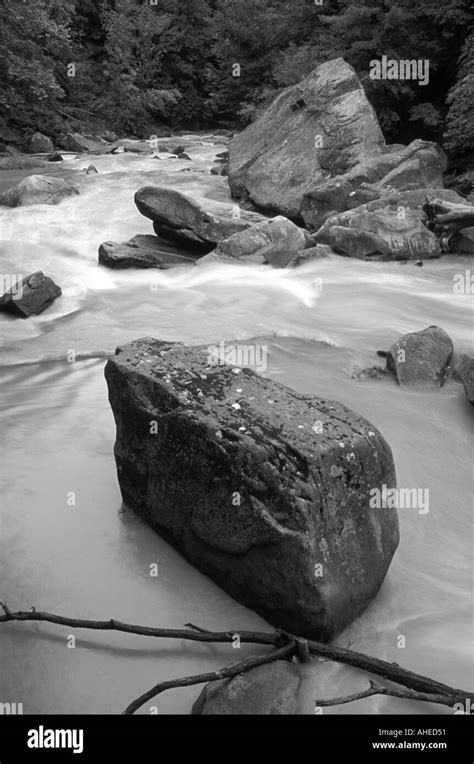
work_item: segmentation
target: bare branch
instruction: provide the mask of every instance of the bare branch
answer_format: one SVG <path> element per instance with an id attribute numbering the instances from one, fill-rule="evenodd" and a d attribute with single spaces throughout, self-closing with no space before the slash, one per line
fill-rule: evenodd
<path id="1" fill-rule="evenodd" d="M 217 671 L 160 682 L 145 693 L 133 701 L 125 710 L 122 714 L 132 714 L 148 701 L 165 691 L 169 689 L 216 681 L 238 675 L 258 666 L 286 657 L 294 651 L 294 645 L 290 644 L 272 651 L 265 655 L 256 657 L 251 657 L 232 665 L 223 668 Z"/>
<path id="2" fill-rule="evenodd" d="M 348 696 L 344 696 L 325 700 L 319 700 L 315 701 L 315 705 L 319 707 L 325 707 L 346 704 L 362 699 L 377 695 L 382 695 L 418 701 L 435 703 L 452 707 L 457 700 L 459 700 L 458 696 L 444 696 L 436 694 L 424 693 L 408 690 L 400 690 L 379 685 L 371 681 L 368 689 Z"/>

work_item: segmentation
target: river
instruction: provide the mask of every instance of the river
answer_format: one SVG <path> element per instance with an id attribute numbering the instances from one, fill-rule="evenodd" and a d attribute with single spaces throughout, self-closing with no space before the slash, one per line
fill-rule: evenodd
<path id="1" fill-rule="evenodd" d="M 209 629 L 270 629 L 262 619 L 230 598 L 121 504 L 113 455 L 115 430 L 103 374 L 105 355 L 127 340 L 144 336 L 212 345 L 221 340 L 264 338 L 268 348 L 266 375 L 297 390 L 339 400 L 366 417 L 383 433 L 393 450 L 399 486 L 429 488 L 429 513 L 400 509 L 401 542 L 381 591 L 367 611 L 338 638 L 337 643 L 392 661 L 456 687 L 474 687 L 472 411 L 459 384 L 450 379 L 442 390 L 423 392 L 400 389 L 392 379 L 353 379 L 353 370 L 384 362 L 375 355 L 404 333 L 437 324 L 452 336 L 457 351 L 469 352 L 472 341 L 472 296 L 453 293 L 453 278 L 469 269 L 469 259 L 452 256 L 425 262 L 422 269 L 410 264 L 362 262 L 333 255 L 292 270 L 273 270 L 265 266 L 206 265 L 161 271 L 112 271 L 97 265 L 98 244 L 107 240 L 124 241 L 138 233 L 152 233 L 151 223 L 136 210 L 132 195 L 142 185 L 168 185 L 205 200 L 229 201 L 226 179 L 208 174 L 214 156 L 224 149 L 201 134 L 186 147 L 194 162 L 129 154 L 74 158 L 51 167 L 51 173 L 74 179 L 81 193 L 54 207 L 41 205 L 14 209 L 0 208 L 1 272 L 28 274 L 40 268 L 63 288 L 63 295 L 42 315 L 23 321 L 0 314 L 2 548 L 0 597 L 14 610 L 37 609 L 81 618 L 118 620 L 179 629 L 188 621 Z M 24 713 L 116 713 L 157 681 L 220 668 L 262 648 L 218 646 L 67 628 L 43 623 L 2 624 L 0 701 L 23 703 Z M 369 678 L 354 670 L 327 661 L 307 669 L 300 710 L 312 714 L 315 699 L 349 694 L 367 687 Z M 324 709 L 324 713 L 452 713 L 448 708 L 377 696 L 344 706 Z M 165 692 L 154 704 L 160 713 L 189 713 L 200 686 Z M 4 189 L 29 173 L 2 172 L 0 182 Z M 100 173 L 87 175 L 81 169 L 92 162 Z M 149 576 L 151 563 L 158 563 L 158 578 Z"/>

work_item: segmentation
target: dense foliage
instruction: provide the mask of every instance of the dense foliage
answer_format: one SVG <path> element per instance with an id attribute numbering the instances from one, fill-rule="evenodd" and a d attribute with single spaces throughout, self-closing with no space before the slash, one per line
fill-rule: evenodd
<path id="1" fill-rule="evenodd" d="M 147 0 L 0 0 L 0 131 L 41 129 L 54 134 L 69 120 L 77 120 L 77 124 L 103 125 L 119 132 L 142 135 L 166 126 L 200 127 L 212 124 L 245 124 L 284 87 L 298 81 L 320 63 L 341 55 L 356 69 L 375 108 L 388 141 L 406 141 L 418 136 L 441 141 L 446 135 L 446 145 L 453 156 L 473 153 L 472 89 L 474 54 L 470 0 L 356 0 Z M 406 80 L 371 80 L 369 63 L 383 55 L 395 59 L 428 59 L 430 68 L 428 85 Z"/>

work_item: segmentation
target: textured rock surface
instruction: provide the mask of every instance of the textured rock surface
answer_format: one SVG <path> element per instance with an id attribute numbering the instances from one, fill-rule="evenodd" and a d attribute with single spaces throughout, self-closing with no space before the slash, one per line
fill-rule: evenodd
<path id="1" fill-rule="evenodd" d="M 104 369 L 117 430 L 115 453 L 118 477 L 124 502 L 235 598 L 258 612 L 271 623 L 293 632 L 328 641 L 366 608 L 380 587 L 398 543 L 397 510 L 372 510 L 369 506 L 371 488 L 396 485 L 392 453 L 386 441 L 370 423 L 341 404 L 298 393 L 248 370 L 219 364 L 213 348 L 187 346 L 145 338 L 120 347 Z"/>
<path id="2" fill-rule="evenodd" d="M 441 150 L 437 144 L 419 140 L 415 140 L 401 151 L 395 152 L 387 152 L 369 157 L 348 172 L 328 179 L 313 188 L 306 194 L 301 206 L 301 213 L 306 225 L 315 229 L 321 226 L 328 217 L 381 197 L 388 192 L 414 191 L 419 193 L 419 189 L 431 189 L 426 192 L 432 194 L 431 188 L 443 188 L 443 179 L 442 175 L 444 160 Z"/>
<path id="3" fill-rule="evenodd" d="M 305 231 L 283 216 L 279 216 L 260 222 L 221 241 L 214 252 L 217 258 L 221 257 L 225 260 L 231 259 L 245 260 L 250 256 L 255 256 L 261 258 L 261 262 L 270 264 L 276 267 L 284 267 L 294 260 L 298 251 L 305 248 L 308 243 L 312 243 L 310 238 Z"/>
<path id="4" fill-rule="evenodd" d="M 77 188 L 63 179 L 39 175 L 31 175 L 26 178 L 10 189 L 0 194 L 0 205 L 12 207 L 25 206 L 37 204 L 44 204 L 55 205 L 65 198 L 79 193 Z"/>
<path id="5" fill-rule="evenodd" d="M 24 318 L 42 313 L 54 300 L 62 294 L 60 287 L 54 283 L 52 279 L 48 277 L 42 272 L 38 271 L 22 279 L 21 285 L 17 284 L 14 288 L 0 297 L 0 311 L 10 313 Z"/>
<path id="6" fill-rule="evenodd" d="M 112 268 L 154 268 L 165 269 L 173 266 L 194 264 L 196 258 L 181 254 L 166 242 L 153 235 L 137 235 L 125 243 L 106 242 L 100 245 L 98 260 L 100 264 Z"/>
<path id="7" fill-rule="evenodd" d="M 45 168 L 47 165 L 45 161 L 37 157 L 28 156 L 19 152 L 8 156 L 0 157 L 0 170 L 31 169 Z"/>
<path id="8" fill-rule="evenodd" d="M 344 174 L 365 159 L 381 153 L 385 144 L 375 113 L 353 68 L 340 58 L 321 65 L 298 84 L 283 91 L 260 117 L 232 140 L 229 146 L 229 182 L 232 193 L 238 197 L 247 196 L 260 207 L 274 210 L 290 217 L 299 215 L 304 195 L 331 176 Z M 317 148 L 317 136 L 321 136 L 322 147 Z"/>
<path id="9" fill-rule="evenodd" d="M 455 370 L 455 376 L 463 385 L 468 402 L 472 405 L 474 405 L 474 358 L 463 354 L 456 359 Z"/>
<path id="10" fill-rule="evenodd" d="M 298 698 L 301 681 L 301 673 L 299 665 L 285 661 L 276 661 L 270 664 L 259 666 L 235 677 L 215 682 L 209 682 L 203 689 L 193 706 L 192 714 L 217 715 L 235 714 L 244 715 L 293 715 L 301 712 L 299 697 Z"/>
<path id="11" fill-rule="evenodd" d="M 407 334 L 400 338 L 390 349 L 387 356 L 387 369 L 395 374 L 398 383 L 403 386 L 424 387 L 439 387 L 444 384 L 453 352 L 453 343 L 448 334 L 438 326 L 431 326 L 421 331 Z"/>
<path id="12" fill-rule="evenodd" d="M 205 208 L 193 198 L 173 189 L 151 186 L 144 186 L 135 193 L 135 203 L 140 213 L 152 220 L 156 232 L 168 234 L 172 231 L 176 238 L 186 240 L 206 241 L 214 244 L 231 235 L 265 219 L 264 217 L 256 213 L 239 210 L 228 205 L 214 205 L 213 209 Z M 238 213 L 235 217 L 231 216 L 233 211 Z"/>
<path id="13" fill-rule="evenodd" d="M 103 148 L 100 140 L 85 136 L 79 133 L 67 133 L 60 135 L 57 142 L 59 147 L 67 151 L 80 153 L 87 152 L 94 152 Z"/>
<path id="14" fill-rule="evenodd" d="M 24 148 L 25 153 L 29 154 L 42 153 L 49 153 L 54 151 L 54 146 L 52 140 L 48 137 L 38 132 L 36 132 L 28 138 Z"/>

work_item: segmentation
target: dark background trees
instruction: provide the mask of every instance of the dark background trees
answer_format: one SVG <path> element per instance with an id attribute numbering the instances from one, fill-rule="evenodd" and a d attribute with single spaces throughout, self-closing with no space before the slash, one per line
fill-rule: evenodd
<path id="1" fill-rule="evenodd" d="M 452 157 L 469 157 L 474 151 L 472 89 L 474 53 L 470 0 L 375 0 L 326 0 L 320 5 L 312 0 L 187 0 L 0 0 L 0 130 L 32 131 L 37 129 L 54 134 L 71 123 L 107 127 L 122 133 L 144 135 L 164 126 L 197 128 L 217 124 L 233 126 L 246 124 L 283 88 L 300 80 L 320 63 L 341 55 L 356 69 L 375 108 L 388 142 L 406 142 L 417 136 L 444 142 Z M 415 82 L 370 80 L 369 63 L 383 54 L 398 59 L 429 59 L 431 81 L 424 87 Z"/>

